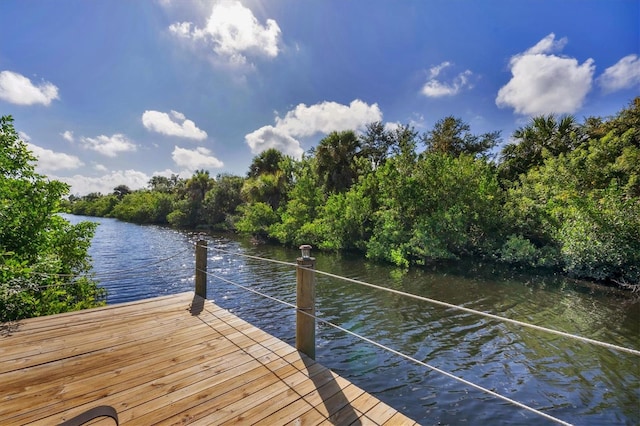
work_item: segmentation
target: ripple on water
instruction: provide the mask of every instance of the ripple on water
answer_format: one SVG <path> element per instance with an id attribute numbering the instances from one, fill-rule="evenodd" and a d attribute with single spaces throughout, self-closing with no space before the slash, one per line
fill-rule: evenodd
<path id="1" fill-rule="evenodd" d="M 637 356 L 619 353 L 489 319 L 317 275 L 317 314 L 321 317 L 431 365 L 565 420 L 579 425 L 640 424 L 640 364 Z M 634 348 L 640 348 L 640 305 L 606 294 L 594 294 L 543 277 L 519 277 L 494 271 L 460 267 L 443 273 L 427 270 L 403 271 L 345 256 L 317 253 L 317 269 L 451 303 Z M 317 324 L 317 360 L 423 424 L 508 424 L 547 425 L 548 421 L 323 324 Z M 96 275 L 109 293 L 109 304 L 193 290 L 194 258 L 190 235 L 159 227 L 130 225 L 110 219 L 97 219 L 100 224 L 90 251 Z M 256 246 L 224 237 L 210 243 L 209 270 L 215 275 L 295 304 L 295 269 L 289 266 L 262 262 L 212 250 L 216 247 L 291 263 L 300 252 L 276 246 Z M 210 276 L 207 293 L 216 303 L 292 345 L 296 331 L 294 310 Z M 181 252 L 179 256 L 155 265 L 151 264 Z"/>

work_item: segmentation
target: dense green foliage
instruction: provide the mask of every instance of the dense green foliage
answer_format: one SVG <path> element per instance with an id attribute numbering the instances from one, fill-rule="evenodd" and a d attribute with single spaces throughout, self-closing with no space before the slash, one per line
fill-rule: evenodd
<path id="1" fill-rule="evenodd" d="M 56 214 L 59 210 L 61 199 L 68 191 L 67 185 L 57 181 L 50 181 L 35 172 L 34 164 L 36 160 L 16 133 L 10 116 L 0 117 L 0 322 L 10 321 L 28 317 L 51 314 L 95 306 L 101 303 L 103 292 L 92 280 L 77 275 L 87 273 L 90 268 L 87 252 L 94 230 L 94 225 L 86 222 L 74 226 Z"/>
<path id="2" fill-rule="evenodd" d="M 202 226 L 246 232 L 289 245 L 308 243 L 325 250 L 357 250 L 374 260 L 390 262 L 403 267 L 472 256 L 532 268 L 546 268 L 577 277 L 612 283 L 633 289 L 640 285 L 640 97 L 615 116 L 607 119 L 592 116 L 580 124 L 572 117 L 540 116 L 514 132 L 509 143 L 496 152 L 500 142 L 499 131 L 477 135 L 459 118 L 447 117 L 437 122 L 432 129 L 420 135 L 410 126 L 385 126 L 382 122 L 370 123 L 362 134 L 348 131 L 330 133 L 299 162 L 270 149 L 254 158 L 246 177 L 222 175 L 214 179 L 203 169 L 189 179 L 154 177 L 146 190 L 129 192 L 121 186 L 108 195 L 93 195 L 71 200 L 72 213 L 105 215 L 139 223 L 158 223 L 191 228 Z M 497 161 L 490 159 L 498 153 Z"/>

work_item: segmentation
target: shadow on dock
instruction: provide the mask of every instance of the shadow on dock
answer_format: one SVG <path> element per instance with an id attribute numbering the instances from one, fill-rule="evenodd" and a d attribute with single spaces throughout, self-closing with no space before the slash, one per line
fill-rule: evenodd
<path id="1" fill-rule="evenodd" d="M 344 394 L 343 390 L 336 380 L 333 380 L 332 373 L 327 370 L 328 376 L 325 374 L 314 374 L 310 368 L 317 362 L 307 357 L 302 357 L 309 376 L 313 382 L 327 412 L 335 414 L 329 416 L 328 420 L 331 424 L 340 425 L 348 424 L 352 426 L 358 426 L 362 425 L 359 414 L 355 411 L 350 402 L 348 397 Z"/>
<path id="2" fill-rule="evenodd" d="M 199 296 L 195 295 L 194 295 L 190 305 L 189 311 L 192 316 L 198 316 L 203 311 L 204 307 L 205 299 Z"/>

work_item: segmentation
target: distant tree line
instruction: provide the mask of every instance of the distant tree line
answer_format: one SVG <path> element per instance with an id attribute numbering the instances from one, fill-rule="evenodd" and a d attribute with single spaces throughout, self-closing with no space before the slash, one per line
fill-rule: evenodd
<path id="1" fill-rule="evenodd" d="M 570 116 L 538 116 L 516 131 L 499 151 L 500 132 L 473 134 L 468 124 L 455 117 L 445 117 L 421 135 L 410 125 L 390 126 L 380 122 L 370 123 L 364 132 L 344 131 L 330 133 L 298 161 L 270 148 L 254 158 L 245 177 L 220 174 L 214 178 L 205 170 L 198 170 L 189 178 L 153 176 L 146 189 L 134 191 L 119 185 L 111 195 L 95 194 L 69 198 L 69 210 L 75 214 L 113 217 L 130 222 L 167 224 L 175 227 L 221 229 L 247 233 L 289 245 L 308 243 L 325 250 L 355 250 L 376 261 L 385 261 L 404 267 L 467 257 L 473 257 L 529 267 L 561 271 L 571 276 L 595 280 L 634 289 L 640 285 L 640 98 L 636 98 L 616 115 L 605 119 L 591 116 L 580 123 Z"/>

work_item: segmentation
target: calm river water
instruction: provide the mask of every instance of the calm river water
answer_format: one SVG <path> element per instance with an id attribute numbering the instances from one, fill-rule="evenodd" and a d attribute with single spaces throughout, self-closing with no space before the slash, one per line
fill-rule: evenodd
<path id="1" fill-rule="evenodd" d="M 567 422 L 579 425 L 640 425 L 640 357 L 442 307 L 317 274 L 317 316 L 415 358 Z M 438 270 L 423 269 L 406 271 L 366 262 L 360 258 L 315 252 L 317 269 L 422 296 L 638 350 L 640 346 L 640 301 L 559 278 L 528 276 L 480 265 L 464 265 Z M 317 325 L 317 360 L 422 424 L 547 425 L 550 421 L 371 345 L 324 324 Z M 86 219 L 100 223 L 90 250 L 97 280 L 107 289 L 109 304 L 194 290 L 194 238 L 190 234 L 160 227 L 131 225 L 116 220 L 65 215 L 73 224 Z M 279 299 L 295 304 L 295 268 L 238 256 L 246 254 L 294 263 L 300 251 L 269 245 L 255 245 L 238 237 L 210 235 L 209 240 L 208 271 L 208 296 L 221 306 L 292 345 L 295 339 L 295 314 L 291 308 L 229 284 L 227 280 L 258 290 Z"/>

